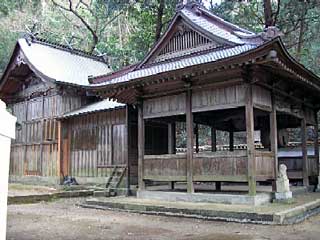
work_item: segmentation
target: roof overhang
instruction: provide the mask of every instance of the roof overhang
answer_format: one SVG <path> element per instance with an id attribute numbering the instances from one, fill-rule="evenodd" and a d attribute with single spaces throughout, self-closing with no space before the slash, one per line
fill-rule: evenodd
<path id="1" fill-rule="evenodd" d="M 182 80 L 188 78 L 196 78 L 203 75 L 243 68 L 244 66 L 263 65 L 267 66 L 271 65 L 279 69 L 284 73 L 298 81 L 311 90 L 320 93 L 320 78 L 317 76 L 295 60 L 288 52 L 284 46 L 280 38 L 278 37 L 255 48 L 237 55 L 215 61 L 197 65 L 190 66 L 176 70 L 170 71 L 164 71 L 160 73 L 123 82 L 111 83 L 106 82 L 105 85 L 88 86 L 87 88 L 96 92 L 102 96 L 112 98 L 131 104 L 137 102 L 142 93 L 143 86 L 159 84 L 166 84 L 173 81 Z"/>

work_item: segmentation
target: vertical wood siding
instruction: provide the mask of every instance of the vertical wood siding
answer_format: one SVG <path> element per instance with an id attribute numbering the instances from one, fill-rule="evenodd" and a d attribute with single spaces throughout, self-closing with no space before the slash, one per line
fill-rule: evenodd
<path id="1" fill-rule="evenodd" d="M 17 118 L 16 139 L 12 142 L 10 166 L 10 174 L 17 176 L 33 175 L 51 177 L 60 176 L 58 148 L 58 122 L 56 118 L 69 111 L 80 107 L 82 103 L 81 96 L 72 96 L 58 95 L 57 91 L 53 91 L 46 96 L 34 97 L 30 99 L 12 104 L 11 106 L 13 113 Z"/>
<path id="2" fill-rule="evenodd" d="M 125 150 L 128 146 L 125 146 L 125 137 L 126 127 L 125 123 L 126 119 L 126 112 L 124 108 L 116 110 L 75 117 L 64 121 L 63 126 L 67 123 L 71 130 L 70 159 L 69 174 L 75 177 L 102 177 L 107 176 L 109 170 L 106 166 L 118 165 L 122 165 L 126 164 Z"/>

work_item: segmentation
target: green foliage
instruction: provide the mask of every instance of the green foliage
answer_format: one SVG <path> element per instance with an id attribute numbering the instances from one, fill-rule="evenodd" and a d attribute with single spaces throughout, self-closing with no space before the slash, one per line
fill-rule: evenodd
<path id="1" fill-rule="evenodd" d="M 319 64 L 320 60 L 320 45 L 318 39 L 319 39 L 320 17 L 320 6 L 318 1 L 307 1 L 285 0 L 281 0 L 280 5 L 280 10 L 277 16 L 276 26 L 280 29 L 283 34 L 282 38 L 287 48 L 292 55 L 309 69 L 318 74 L 320 74 Z M 263 0 L 251 0 L 250 3 L 245 3 L 238 1 L 227 1 L 225 0 L 219 5 L 212 6 L 211 10 L 223 18 L 238 25 L 255 32 L 261 32 L 264 27 L 264 17 Z M 301 20 L 304 24 L 302 30 L 301 26 Z M 275 13 L 276 15 L 276 6 L 273 6 Z M 273 1 L 274 5 L 278 1 Z M 299 37 L 301 32 L 301 39 Z"/>
<path id="2" fill-rule="evenodd" d="M 74 9 L 90 26 L 96 33 L 99 40 L 95 44 L 92 34 L 76 15 L 53 4 L 53 0 L 1 0 L 0 5 L 0 16 L 1 20 L 0 27 L 1 38 L 0 47 L 0 69 L 3 70 L 9 58 L 17 38 L 26 32 L 26 26 L 34 31 L 41 37 L 53 42 L 64 44 L 69 43 L 74 47 L 90 51 L 94 48 L 93 53 L 105 53 L 110 59 L 110 63 L 115 70 L 124 66 L 138 62 L 142 59 L 155 42 L 155 34 L 158 21 L 157 17 L 161 0 L 90 0 L 82 1 L 86 4 L 77 4 L 81 0 L 72 0 Z M 276 24 L 283 33 L 283 40 L 289 51 L 307 67 L 320 75 L 320 50 L 319 37 L 320 17 L 319 4 L 315 1 L 282 0 Z M 237 1 L 225 1 L 220 4 L 212 5 L 211 10 L 226 20 L 255 32 L 263 32 L 264 24 L 263 0 L 252 0 L 248 3 Z M 179 0 L 164 0 L 164 6 L 160 29 L 164 32 L 175 12 L 175 8 Z M 69 0 L 54 0 L 59 4 L 67 8 Z M 276 1 L 272 1 L 274 5 L 272 10 L 276 11 Z M 304 20 L 304 27 L 301 32 L 301 20 Z"/>

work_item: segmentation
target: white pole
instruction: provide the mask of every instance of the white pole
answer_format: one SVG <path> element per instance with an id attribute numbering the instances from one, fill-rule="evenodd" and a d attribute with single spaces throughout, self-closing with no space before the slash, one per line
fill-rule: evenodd
<path id="1" fill-rule="evenodd" d="M 11 139 L 14 139 L 15 135 L 15 128 L 16 118 L 6 111 L 6 107 L 5 103 L 0 100 L 0 165 L 1 163 L 0 172 L 0 240 L 6 239 L 6 232 L 7 210 L 8 183 L 9 177 L 9 171 L 10 151 Z"/>

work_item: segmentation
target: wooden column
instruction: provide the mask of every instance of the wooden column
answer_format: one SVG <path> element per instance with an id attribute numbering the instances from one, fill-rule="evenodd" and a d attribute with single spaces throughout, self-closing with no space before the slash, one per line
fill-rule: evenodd
<path id="1" fill-rule="evenodd" d="M 176 144 L 176 134 L 175 123 L 169 123 L 168 126 L 168 153 L 171 154 L 175 154 Z"/>
<path id="2" fill-rule="evenodd" d="M 274 159 L 274 180 L 272 184 L 272 190 L 275 191 L 276 191 L 276 186 L 275 181 L 277 177 L 278 173 L 278 144 L 277 121 L 277 117 L 276 110 L 275 99 L 273 95 L 272 97 L 272 110 L 270 114 L 270 143 L 271 151 L 273 155 Z"/>
<path id="3" fill-rule="evenodd" d="M 195 142 L 196 146 L 196 153 L 199 153 L 199 127 L 197 123 L 195 129 L 196 144 Z"/>
<path id="4" fill-rule="evenodd" d="M 246 99 L 245 113 L 246 119 L 246 126 L 247 144 L 248 166 L 248 177 L 249 191 L 249 195 L 256 195 L 256 165 L 255 156 L 254 135 L 254 117 L 253 106 L 252 89 L 252 85 L 248 84 L 247 86 Z"/>
<path id="5" fill-rule="evenodd" d="M 187 191 L 188 193 L 192 193 L 194 192 L 193 179 L 193 129 L 193 124 L 192 103 L 192 90 L 188 89 L 186 93 L 186 121 L 187 141 L 187 160 L 186 164 L 187 168 Z"/>
<path id="6" fill-rule="evenodd" d="M 143 179 L 143 170 L 144 172 L 143 163 L 144 158 L 145 138 L 145 126 L 143 116 L 143 102 L 141 101 L 138 105 L 138 182 L 139 190 L 144 190 L 145 188 L 145 183 Z"/>
<path id="7" fill-rule="evenodd" d="M 57 176 L 60 177 L 60 182 L 61 180 L 63 181 L 61 174 L 62 172 L 62 168 L 63 164 L 61 163 L 62 159 L 61 158 L 62 146 L 62 141 L 61 134 L 62 136 L 61 120 L 59 121 L 57 121 L 58 127 L 58 133 L 57 140 L 58 144 L 57 149 L 58 152 L 57 157 Z M 40 143 L 43 144 L 43 143 L 44 142 Z M 42 153 L 40 154 L 42 155 Z M 42 158 L 42 156 L 40 157 Z M 42 161 L 42 159 L 40 160 Z"/>
<path id="8" fill-rule="evenodd" d="M 317 112 L 315 112 L 315 118 L 316 122 L 314 128 L 315 135 L 314 138 L 314 150 L 315 158 L 317 165 L 318 169 L 317 170 L 319 177 L 320 175 L 320 170 L 319 153 L 319 128 L 318 126 L 319 122 L 318 124 Z"/>
<path id="9" fill-rule="evenodd" d="M 130 194 L 130 170 L 129 146 L 129 129 L 130 125 L 129 114 L 130 114 L 129 107 L 130 106 L 126 105 L 126 120 L 124 138 L 125 136 L 125 145 L 124 149 L 125 153 L 125 159 L 127 167 L 126 168 L 126 196 L 129 196 Z"/>
<path id="10" fill-rule="evenodd" d="M 301 132 L 302 150 L 302 154 L 303 178 L 303 184 L 304 186 L 308 186 L 309 184 L 309 177 L 308 164 L 307 147 L 307 131 L 306 120 L 304 116 L 303 117 L 301 121 Z"/>
<path id="11" fill-rule="evenodd" d="M 216 129 L 213 127 L 211 127 L 211 143 L 212 147 L 211 151 L 214 152 L 218 151 L 217 150 L 216 137 Z"/>
<path id="12" fill-rule="evenodd" d="M 28 100 L 25 100 L 25 120 L 24 124 L 25 126 L 25 130 L 24 147 L 25 145 L 24 152 L 24 158 L 23 171 L 23 175 L 27 175 L 28 165 L 27 151 L 28 145 L 27 146 L 28 140 L 28 123 L 27 125 L 28 119 Z"/>
<path id="13" fill-rule="evenodd" d="M 169 123 L 168 126 L 168 154 L 175 154 L 176 144 L 175 146 L 176 140 L 176 134 L 175 123 Z M 169 182 L 169 189 L 173 190 L 174 188 L 174 182 Z"/>

